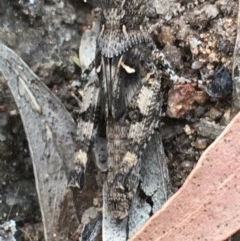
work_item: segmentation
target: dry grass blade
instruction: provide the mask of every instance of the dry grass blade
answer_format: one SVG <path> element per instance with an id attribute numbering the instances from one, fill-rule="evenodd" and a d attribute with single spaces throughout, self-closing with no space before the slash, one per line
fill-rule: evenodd
<path id="1" fill-rule="evenodd" d="M 27 137 L 31 154 L 33 165 L 37 192 L 41 210 L 44 227 L 45 237 L 45 241 L 58 240 L 67 240 L 68 236 L 68 232 L 71 228 L 69 226 L 74 227 L 73 222 L 65 223 L 63 228 L 59 228 L 59 224 L 60 218 L 68 216 L 66 209 L 62 203 L 70 203 L 71 200 L 65 201 L 72 197 L 66 194 L 67 180 L 67 174 L 72 165 L 70 161 L 75 150 L 73 138 L 72 134 L 75 133 L 75 124 L 71 117 L 62 104 L 42 82 L 38 78 L 16 53 L 0 42 L 0 72 L 2 72 L 7 84 L 11 91 L 19 110 L 23 123 Z"/>

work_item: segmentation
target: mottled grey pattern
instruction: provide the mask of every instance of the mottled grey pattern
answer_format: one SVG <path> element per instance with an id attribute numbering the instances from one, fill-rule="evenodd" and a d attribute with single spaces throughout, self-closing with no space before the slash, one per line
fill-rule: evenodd
<path id="1" fill-rule="evenodd" d="M 147 18 L 146 13 L 152 13 L 147 0 L 139 1 L 135 0 L 123 1 L 101 0 L 102 15 L 99 19 L 100 23 L 98 37 L 96 37 L 95 73 L 90 71 L 88 82 L 83 86 L 83 104 L 84 110 L 78 124 L 80 149 L 75 156 L 76 168 L 72 179 L 78 187 L 83 188 L 84 174 L 92 145 L 96 135 L 102 138 L 106 138 L 107 146 L 107 158 L 108 176 L 107 180 L 108 188 L 107 200 L 109 212 L 114 219 L 121 220 L 128 216 L 132 201 L 137 191 L 141 178 L 140 174 L 144 153 L 156 131 L 160 121 L 161 105 L 161 83 L 163 74 L 175 83 L 190 82 L 189 80 L 178 76 L 164 56 L 156 47 L 150 35 L 146 22 Z"/>

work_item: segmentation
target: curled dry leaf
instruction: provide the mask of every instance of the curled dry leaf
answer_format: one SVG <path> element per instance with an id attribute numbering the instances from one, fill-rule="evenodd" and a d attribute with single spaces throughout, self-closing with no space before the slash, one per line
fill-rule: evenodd
<path id="1" fill-rule="evenodd" d="M 202 155 L 197 165 L 188 178 L 182 187 L 163 207 L 160 211 L 156 213 L 136 235 L 129 240 L 132 241 L 149 240 L 156 241 L 168 241 L 172 240 L 185 241 L 201 240 L 212 241 L 223 241 L 229 237 L 240 229 L 240 171 L 240 151 L 239 144 L 240 122 L 240 114 L 238 114 L 231 122 L 222 133 L 209 147 Z"/>

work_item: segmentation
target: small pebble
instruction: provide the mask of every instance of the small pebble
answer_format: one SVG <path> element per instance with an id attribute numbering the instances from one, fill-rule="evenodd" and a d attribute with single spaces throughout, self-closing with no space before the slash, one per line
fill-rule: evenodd
<path id="1" fill-rule="evenodd" d="M 214 121 L 218 119 L 222 116 L 222 112 L 217 109 L 213 107 L 212 107 L 208 113 L 207 114 L 207 115 L 210 119 Z"/>
<path id="2" fill-rule="evenodd" d="M 196 91 L 196 96 L 195 94 L 194 99 L 198 104 L 202 104 L 201 105 L 206 103 L 208 99 L 208 96 L 205 91 Z"/>
<path id="3" fill-rule="evenodd" d="M 206 5 L 205 9 L 205 13 L 207 18 L 212 19 L 216 18 L 219 13 L 219 10 L 215 5 L 209 4 L 210 5 Z"/>
<path id="4" fill-rule="evenodd" d="M 197 70 L 201 69 L 203 67 L 203 63 L 200 61 L 194 61 L 191 66 L 192 69 Z"/>
<path id="5" fill-rule="evenodd" d="M 184 85 L 176 85 L 169 91 L 168 100 L 167 111 L 167 115 L 172 118 L 180 118 L 182 117 L 191 110 L 195 107 L 195 103 L 194 96 L 196 95 L 196 91 L 192 85 L 190 84 L 186 84 Z"/>
<path id="6" fill-rule="evenodd" d="M 203 150 L 207 148 L 208 144 L 208 143 L 207 139 L 202 138 L 198 138 L 196 141 L 191 143 L 192 146 L 199 150 Z"/>
<path id="7" fill-rule="evenodd" d="M 94 198 L 93 201 L 93 205 L 96 207 L 100 205 L 100 203 L 99 198 Z"/>
<path id="8" fill-rule="evenodd" d="M 228 124 L 230 122 L 231 118 L 231 110 L 229 109 L 227 109 L 223 115 L 221 119 L 220 124 L 224 126 Z"/>
<path id="9" fill-rule="evenodd" d="M 190 135 L 194 133 L 196 131 L 188 125 L 185 125 L 184 130 L 187 135 Z"/>
<path id="10" fill-rule="evenodd" d="M 189 40 L 190 49 L 193 55 L 198 55 L 199 52 L 198 47 L 201 43 L 201 40 L 200 42 L 197 38 L 193 37 L 190 37 Z"/>
<path id="11" fill-rule="evenodd" d="M 194 164 L 190 161 L 186 160 L 187 161 L 182 161 L 181 164 L 182 167 L 188 169 L 192 169 Z"/>

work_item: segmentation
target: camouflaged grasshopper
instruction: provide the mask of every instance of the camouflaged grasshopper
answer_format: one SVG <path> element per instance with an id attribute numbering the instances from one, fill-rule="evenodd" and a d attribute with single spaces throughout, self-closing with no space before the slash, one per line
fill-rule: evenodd
<path id="1" fill-rule="evenodd" d="M 101 1 L 102 15 L 99 32 L 96 42 L 96 53 L 94 63 L 96 74 L 89 74 L 89 79 L 83 83 L 83 93 L 82 115 L 78 123 L 78 138 L 79 150 L 75 154 L 74 162 L 76 168 L 71 172 L 68 185 L 82 188 L 84 184 L 84 175 L 89 157 L 96 135 L 107 139 L 107 163 L 108 175 L 107 180 L 108 190 L 107 199 L 109 212 L 116 220 L 122 220 L 128 216 L 131 203 L 135 195 L 141 179 L 140 173 L 143 155 L 157 128 L 160 120 L 161 106 L 161 83 L 163 74 L 167 74 L 170 80 L 176 83 L 189 81 L 183 78 L 178 77 L 172 69 L 170 64 L 162 53 L 156 47 L 146 26 L 146 13 L 151 11 L 148 5 L 148 1 L 126 0 L 105 0 Z"/>

